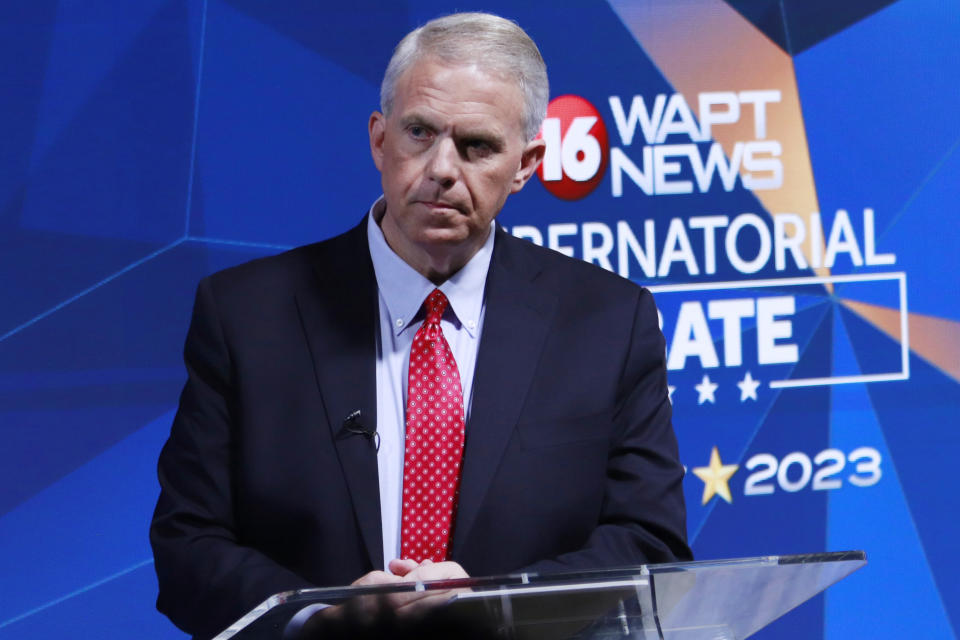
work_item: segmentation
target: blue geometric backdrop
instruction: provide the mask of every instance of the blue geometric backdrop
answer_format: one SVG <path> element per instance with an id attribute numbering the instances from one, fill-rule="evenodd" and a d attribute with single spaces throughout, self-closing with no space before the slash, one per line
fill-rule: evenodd
<path id="1" fill-rule="evenodd" d="M 954 553 L 960 393 L 960 223 L 960 91 L 960 2 L 953 0 L 827 2 L 823 0 L 580 0 L 576 2 L 355 2 L 334 6 L 314 1 L 216 0 L 16 0 L 0 5 L 0 278 L 0 638 L 184 636 L 153 609 L 157 589 L 146 531 L 158 489 L 154 468 L 185 377 L 180 357 L 196 282 L 211 271 L 334 235 L 356 224 L 379 192 L 379 177 L 369 157 L 365 121 L 378 104 L 379 80 L 394 43 L 411 28 L 452 9 L 492 11 L 517 20 L 539 44 L 550 71 L 552 96 L 575 95 L 592 105 L 608 135 L 593 191 L 568 201 L 558 181 L 536 179 L 509 201 L 499 220 L 512 232 L 626 274 L 655 290 L 671 359 L 669 375 L 683 462 L 691 541 L 698 559 L 865 548 L 868 566 L 757 635 L 762 638 L 956 638 L 960 615 L 960 566 Z M 791 231 L 800 225 L 807 237 L 790 250 Z"/>

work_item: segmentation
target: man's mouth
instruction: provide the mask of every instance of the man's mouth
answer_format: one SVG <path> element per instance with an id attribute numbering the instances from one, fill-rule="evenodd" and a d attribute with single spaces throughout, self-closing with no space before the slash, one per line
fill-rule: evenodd
<path id="1" fill-rule="evenodd" d="M 441 212 L 444 211 L 451 211 L 462 212 L 461 207 L 455 204 L 441 201 L 418 201 L 418 203 L 433 211 Z"/>

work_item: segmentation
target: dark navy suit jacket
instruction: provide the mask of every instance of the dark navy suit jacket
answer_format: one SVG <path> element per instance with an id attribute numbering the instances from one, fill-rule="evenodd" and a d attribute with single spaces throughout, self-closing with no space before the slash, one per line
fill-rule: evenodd
<path id="1" fill-rule="evenodd" d="M 344 419 L 358 408 L 368 429 L 376 424 L 375 344 L 378 328 L 378 294 L 363 223 L 345 235 L 216 273 L 200 282 L 185 350 L 188 377 L 170 436 L 159 459 L 160 496 L 150 531 L 159 583 L 158 608 L 183 629 L 199 636 L 213 635 L 276 591 L 347 584 L 383 564 L 376 453 L 372 440 L 343 428 Z M 664 343 L 650 292 L 611 273 L 512 237 L 498 228 L 486 289 L 486 313 L 478 353 L 452 555 L 472 575 L 492 575 L 523 569 L 551 572 L 690 559 L 679 462 L 665 380 Z"/>

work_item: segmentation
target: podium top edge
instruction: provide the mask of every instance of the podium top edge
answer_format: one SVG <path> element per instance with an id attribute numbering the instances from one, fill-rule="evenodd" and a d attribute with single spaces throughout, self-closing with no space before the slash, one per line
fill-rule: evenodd
<path id="1" fill-rule="evenodd" d="M 331 587 L 308 589 L 276 594 L 271 600 L 282 602 L 301 595 L 328 593 L 332 595 L 348 592 L 354 595 L 363 595 L 399 591 L 423 589 L 486 588 L 533 583 L 547 583 L 577 580 L 590 581 L 632 576 L 647 576 L 660 574 L 718 569 L 730 569 L 766 566 L 839 563 L 844 562 L 861 565 L 866 563 L 866 554 L 862 549 L 802 554 L 778 555 L 627 566 L 611 568 L 539 574 L 535 573 L 518 573 L 496 576 L 473 577 L 458 579 L 357 587 Z"/>

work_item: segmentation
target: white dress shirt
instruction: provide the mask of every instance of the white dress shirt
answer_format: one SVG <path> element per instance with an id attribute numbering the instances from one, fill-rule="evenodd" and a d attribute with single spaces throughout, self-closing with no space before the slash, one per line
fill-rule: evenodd
<path id="1" fill-rule="evenodd" d="M 441 328 L 457 363 L 465 402 L 465 416 L 469 419 L 475 365 L 484 316 L 484 290 L 494 243 L 494 222 L 485 243 L 464 267 L 438 287 L 405 262 L 388 246 L 379 225 L 387 206 L 381 196 L 371 207 L 367 224 L 367 237 L 379 292 L 379 330 L 377 338 L 376 382 L 377 388 L 377 430 L 380 445 L 377 453 L 384 560 L 384 567 L 400 554 L 400 527 L 405 436 L 405 419 L 409 356 L 413 339 L 425 316 L 421 306 L 429 293 L 438 288 L 448 297 L 449 304 L 441 320 Z"/>

